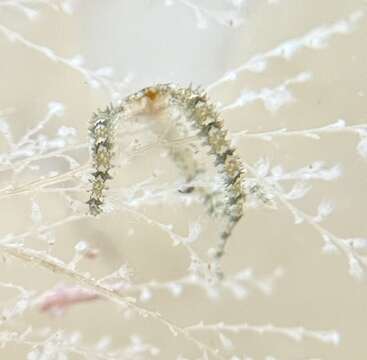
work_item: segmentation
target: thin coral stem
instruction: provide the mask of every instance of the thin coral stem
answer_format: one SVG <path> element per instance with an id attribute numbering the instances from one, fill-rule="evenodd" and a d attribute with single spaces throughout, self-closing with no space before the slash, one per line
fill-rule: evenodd
<path id="1" fill-rule="evenodd" d="M 130 309 L 144 318 L 152 318 L 160 323 L 170 330 L 173 335 L 180 335 L 193 344 L 202 352 L 210 353 L 214 358 L 224 360 L 225 358 L 216 350 L 203 343 L 190 334 L 188 331 L 162 316 L 159 312 L 153 311 L 136 304 L 134 298 L 124 296 L 102 285 L 95 279 L 70 268 L 60 260 L 42 252 L 16 245 L 0 244 L 0 250 L 4 253 L 26 262 L 48 270 L 56 274 L 60 274 L 78 284 L 92 291 L 97 295 L 110 301 L 116 304 Z"/>

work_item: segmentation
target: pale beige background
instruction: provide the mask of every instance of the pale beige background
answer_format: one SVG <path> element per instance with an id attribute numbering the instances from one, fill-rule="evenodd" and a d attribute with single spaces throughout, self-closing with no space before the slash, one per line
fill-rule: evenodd
<path id="1" fill-rule="evenodd" d="M 259 100 L 224 114 L 226 126 L 233 132 L 244 130 L 255 132 L 287 127 L 294 130 L 321 127 L 342 118 L 351 126 L 366 123 L 367 69 L 367 3 L 361 0 L 281 1 L 250 0 L 237 14 L 244 20 L 240 27 L 225 26 L 206 16 L 207 28 L 198 30 L 194 10 L 179 2 L 167 7 L 162 0 L 78 1 L 72 16 L 40 6 L 39 18 L 29 21 L 22 13 L 8 7 L 0 7 L 0 23 L 21 34 L 31 42 L 49 47 L 65 59 L 81 53 L 89 70 L 110 65 L 114 70 L 113 80 L 122 82 L 129 74 L 130 80 L 120 90 L 121 96 L 154 82 L 173 82 L 206 86 L 217 80 L 226 72 L 243 64 L 255 54 L 262 54 L 293 38 L 299 38 L 317 28 L 331 26 L 357 12 L 365 13 L 345 34 L 331 35 L 321 49 L 303 47 L 288 61 L 280 57 L 269 60 L 267 69 L 259 73 L 243 71 L 236 80 L 219 86 L 209 93 L 214 100 L 224 104 L 233 102 L 244 89 L 255 92 L 265 88 L 271 89 L 303 72 L 312 73 L 311 80 L 287 86 L 295 100 L 272 112 Z M 187 288 L 178 299 L 163 291 L 156 291 L 148 306 L 184 327 L 202 321 L 209 323 L 221 321 L 228 323 L 273 324 L 279 326 L 302 326 L 312 329 L 337 330 L 342 337 L 337 347 L 310 339 L 297 342 L 283 336 L 243 333 L 232 336 L 236 354 L 262 360 L 271 355 L 276 359 L 366 360 L 367 299 L 366 278 L 359 281 L 349 275 L 347 258 L 339 253 L 329 255 L 322 252 L 323 240 L 319 233 L 306 223 L 295 225 L 290 211 L 280 204 L 276 211 L 265 207 L 249 208 L 231 239 L 223 265 L 227 275 L 249 266 L 261 278 L 281 266 L 285 275 L 276 282 L 270 297 L 250 287 L 247 299 L 238 300 L 226 291 L 218 301 L 212 302 L 202 290 Z M 322 225 L 340 238 L 366 237 L 366 160 L 357 153 L 358 136 L 353 133 L 322 134 L 320 141 L 298 136 L 276 137 L 270 142 L 247 138 L 238 139 L 239 155 L 251 165 L 261 158 L 269 158 L 272 167 L 281 164 L 286 171 L 292 171 L 322 160 L 327 168 L 340 164 L 343 176 L 332 182 L 312 180 L 310 193 L 293 204 L 307 213 L 314 215 L 321 200 L 331 200 L 336 209 Z M 1 33 L 0 38 L 0 108 L 14 108 L 15 112 L 7 118 L 16 139 L 44 116 L 48 101 L 59 101 L 65 104 L 65 115 L 51 124 L 45 131 L 51 133 L 61 125 L 76 127 L 79 142 L 87 140 L 87 123 L 91 113 L 111 100 L 111 93 L 91 88 L 80 73 L 62 63 L 54 61 L 21 42 L 12 43 Z M 173 280 L 183 275 L 189 263 L 184 249 L 173 245 L 167 234 L 124 212 L 114 212 L 100 220 L 84 219 L 58 228 L 52 253 L 66 260 L 71 257 L 75 243 L 81 240 L 89 241 L 101 250 L 100 258 L 83 262 L 80 266 L 96 275 L 108 274 L 125 262 L 132 268 L 135 282 Z M 116 307 L 102 300 L 73 307 L 61 317 L 52 317 L 32 308 L 13 323 L 0 325 L 5 329 L 27 324 L 37 327 L 47 326 L 82 332 L 85 344 L 92 344 L 105 335 L 111 335 L 115 347 L 123 346 L 131 334 L 139 334 L 147 341 L 161 348 L 159 359 L 175 359 L 179 353 L 190 359 L 199 358 L 195 347 L 179 337 L 174 337 L 156 322 L 135 317 L 127 321 Z M 68 211 L 64 198 L 52 193 L 35 193 L 1 199 L 0 235 L 17 234 L 30 229 L 30 199 L 34 196 L 40 204 L 46 223 L 67 217 Z M 0 281 L 17 283 L 42 292 L 66 279 L 16 261 L 1 263 Z M 142 207 L 146 214 L 163 223 L 173 223 L 177 232 L 185 236 L 189 223 L 204 210 L 198 206 L 187 208 L 174 202 L 163 201 L 156 205 Z M 164 169 L 158 153 L 153 151 L 136 157 L 124 170 L 124 187 L 151 176 L 156 167 Z M 41 171 L 15 178 L 20 185 L 53 170 L 65 171 L 64 162 L 42 162 Z M 27 346 L 9 344 L 0 350 L 0 359 L 25 359 Z M 231 8 L 228 1 L 192 1 L 198 5 L 222 11 Z M 27 245 L 39 249 L 45 245 L 36 236 L 26 241 Z M 204 249 L 215 235 L 209 228 L 201 239 Z M 217 337 L 204 334 L 201 339 L 214 347 L 218 344 Z M 9 184 L 11 173 L 1 172 L 1 186 Z M 82 164 L 88 160 L 88 154 L 84 150 L 75 154 Z M 12 294 L 1 289 L 1 299 L 9 304 Z M 73 196 L 84 201 L 88 196 L 82 192 Z M 6 144 L 0 142 L 1 151 L 7 151 Z M 288 190 L 293 186 L 290 182 L 282 184 Z"/>

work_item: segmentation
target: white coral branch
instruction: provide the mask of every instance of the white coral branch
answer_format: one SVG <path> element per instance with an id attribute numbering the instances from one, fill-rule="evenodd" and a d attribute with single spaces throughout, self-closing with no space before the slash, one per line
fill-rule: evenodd
<path id="1" fill-rule="evenodd" d="M 301 341 L 308 337 L 325 343 L 329 343 L 334 345 L 338 345 L 340 341 L 340 334 L 334 330 L 329 331 L 321 330 L 310 330 L 303 327 L 280 327 L 272 324 L 260 325 L 251 325 L 247 323 L 237 324 L 226 324 L 222 322 L 214 324 L 205 324 L 202 321 L 198 324 L 186 327 L 186 329 L 193 332 L 198 331 L 207 331 L 217 333 L 227 332 L 235 334 L 245 332 L 253 332 L 259 334 L 273 334 L 286 336 L 296 341 Z"/>
<path id="2" fill-rule="evenodd" d="M 364 10 L 357 10 L 349 15 L 346 19 L 340 20 L 332 24 L 318 27 L 311 30 L 303 36 L 291 39 L 284 42 L 274 48 L 263 53 L 257 54 L 251 57 L 247 62 L 228 72 L 207 87 L 208 92 L 212 90 L 219 85 L 229 81 L 234 81 L 241 72 L 246 71 L 255 72 L 257 73 L 265 71 L 268 65 L 269 60 L 277 58 L 288 60 L 292 59 L 300 50 L 305 48 L 308 49 L 317 50 L 326 47 L 330 39 L 334 36 L 340 34 L 347 34 L 353 31 L 358 23 L 364 16 Z"/>

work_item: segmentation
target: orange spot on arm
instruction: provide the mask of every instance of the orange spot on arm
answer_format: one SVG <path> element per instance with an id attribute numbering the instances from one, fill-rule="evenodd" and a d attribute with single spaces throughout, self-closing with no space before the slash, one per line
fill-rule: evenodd
<path id="1" fill-rule="evenodd" d="M 158 95 L 156 90 L 151 88 L 146 90 L 145 95 L 147 97 L 152 101 L 154 101 L 156 99 L 157 95 Z"/>

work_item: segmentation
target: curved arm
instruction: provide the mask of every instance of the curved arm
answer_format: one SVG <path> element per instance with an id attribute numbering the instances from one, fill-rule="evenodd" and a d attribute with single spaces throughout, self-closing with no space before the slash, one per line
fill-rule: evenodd
<path id="1" fill-rule="evenodd" d="M 173 108 L 178 109 L 180 114 L 191 127 L 197 131 L 199 136 L 203 139 L 203 146 L 209 146 L 209 154 L 214 156 L 216 169 L 223 179 L 223 188 L 224 200 L 219 206 L 210 201 L 212 196 L 207 193 L 205 197 L 209 213 L 214 216 L 219 215 L 226 219 L 226 224 L 216 248 L 211 250 L 211 255 L 215 260 L 223 256 L 227 240 L 231 234 L 234 227 L 243 215 L 243 207 L 246 197 L 243 187 L 244 171 L 240 160 L 227 137 L 227 132 L 224 128 L 223 123 L 215 107 L 209 100 L 206 94 L 202 91 L 189 88 L 181 88 L 171 84 L 160 84 L 143 89 L 127 97 L 116 107 L 111 106 L 93 115 L 90 126 L 91 152 L 93 160 L 92 187 L 88 203 L 91 215 L 99 215 L 103 210 L 104 192 L 106 187 L 106 183 L 111 177 L 112 160 L 114 156 L 114 140 L 117 123 L 120 118 L 130 118 L 139 114 L 154 113 Z M 189 169 L 185 163 L 186 153 L 176 150 L 171 154 L 178 167 L 185 172 L 187 177 L 191 179 L 199 173 L 199 168 Z M 221 207 L 218 212 L 216 206 Z"/>

